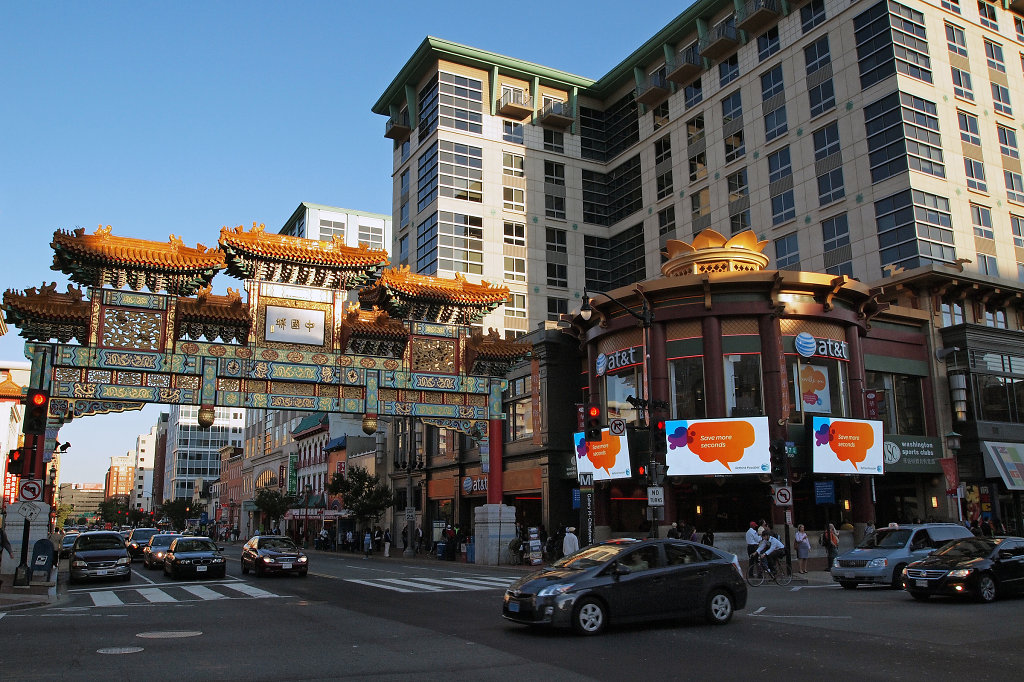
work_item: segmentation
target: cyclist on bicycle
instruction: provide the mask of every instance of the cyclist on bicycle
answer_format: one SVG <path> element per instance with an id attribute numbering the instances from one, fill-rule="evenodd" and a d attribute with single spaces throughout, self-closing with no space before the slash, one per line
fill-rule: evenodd
<path id="1" fill-rule="evenodd" d="M 784 553 L 785 547 L 783 543 L 766 529 L 762 533 L 762 539 L 755 552 L 755 559 L 764 559 L 770 571 L 775 571 L 775 560 Z"/>

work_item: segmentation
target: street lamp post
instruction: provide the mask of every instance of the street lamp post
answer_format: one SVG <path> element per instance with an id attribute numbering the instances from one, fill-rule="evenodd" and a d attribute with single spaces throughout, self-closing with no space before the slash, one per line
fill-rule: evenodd
<path id="1" fill-rule="evenodd" d="M 640 418 L 648 428 L 648 468 L 652 482 L 656 485 L 661 485 L 660 463 L 656 460 L 654 437 L 656 432 L 651 417 L 651 410 L 658 407 L 667 408 L 667 404 L 662 401 L 654 401 L 651 397 L 651 376 L 650 331 L 655 316 L 641 287 L 637 285 L 636 290 L 643 302 L 639 313 L 606 292 L 596 290 L 591 293 L 603 296 L 637 320 L 642 328 L 642 350 L 643 354 L 642 375 L 643 382 L 641 395 L 629 401 L 639 413 Z M 591 298 L 584 289 L 580 311 L 580 316 L 585 322 L 591 319 L 593 312 Z M 650 537 L 658 537 L 657 522 L 653 508 L 649 508 L 652 519 Z"/>
<path id="2" fill-rule="evenodd" d="M 399 449 L 399 453 L 404 453 L 404 460 L 399 460 L 398 466 L 405 469 L 407 474 L 406 481 L 406 540 L 403 552 L 403 557 L 412 558 L 415 554 L 416 539 L 415 534 L 415 508 L 413 478 L 413 470 L 418 467 L 418 459 L 416 455 L 415 436 L 415 422 L 412 416 L 406 418 L 404 431 L 405 441 Z"/>
<path id="3" fill-rule="evenodd" d="M 312 487 L 307 483 L 304 488 L 305 500 L 305 513 L 303 529 L 303 547 L 308 550 L 308 530 L 309 510 L 310 498 L 312 491 Z"/>

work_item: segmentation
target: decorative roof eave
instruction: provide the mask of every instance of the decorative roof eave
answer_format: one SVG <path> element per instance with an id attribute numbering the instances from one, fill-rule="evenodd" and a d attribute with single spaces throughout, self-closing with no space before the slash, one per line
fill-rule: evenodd
<path id="1" fill-rule="evenodd" d="M 459 273 L 450 279 L 412 273 L 407 265 L 397 269 L 391 268 L 384 270 L 377 281 L 359 292 L 359 300 L 364 308 L 374 306 L 386 310 L 392 318 L 429 320 L 442 323 L 471 324 L 507 301 L 509 294 L 508 287 L 487 283 L 475 284 L 468 281 Z"/>
<path id="2" fill-rule="evenodd" d="M 66 293 L 56 293 L 56 283 L 43 284 L 40 288 L 31 287 L 22 292 L 10 289 L 4 293 L 2 307 L 7 322 L 19 328 L 19 335 L 31 341 L 45 342 L 54 337 L 63 344 L 76 337 L 81 342 L 87 338 L 90 319 L 90 303 L 84 300 L 82 290 L 69 284 Z"/>
<path id="3" fill-rule="evenodd" d="M 303 418 L 291 433 L 292 437 L 296 440 L 301 440 L 325 431 L 329 428 L 329 418 L 328 413 L 313 413 Z"/>
<path id="4" fill-rule="evenodd" d="M 226 296 L 212 295 L 208 287 L 200 291 L 197 298 L 180 298 L 178 302 L 175 338 L 196 340 L 204 337 L 211 342 L 218 338 L 226 343 L 244 343 L 247 339 L 252 324 L 248 307 L 243 303 L 239 291 L 229 288 Z"/>
<path id="5" fill-rule="evenodd" d="M 0 400 L 22 400 L 25 394 L 25 388 L 14 382 L 9 373 L 6 378 L 0 385 Z"/>
<path id="6" fill-rule="evenodd" d="M 513 366 L 531 353 L 533 348 L 532 344 L 519 342 L 509 339 L 502 339 L 496 330 L 491 327 L 485 337 L 480 330 L 474 330 L 467 340 L 465 354 L 465 363 L 470 375 L 480 375 L 505 376 Z"/>
<path id="7" fill-rule="evenodd" d="M 408 328 L 401 321 L 391 318 L 388 313 L 375 307 L 371 310 L 361 310 L 357 304 L 352 304 L 339 324 L 339 346 L 343 351 L 363 355 L 375 355 L 379 357 L 402 357 L 409 338 Z"/>
<path id="8" fill-rule="evenodd" d="M 357 247 L 349 246 L 336 237 L 330 242 L 266 233 L 264 225 L 253 223 L 252 229 L 246 232 L 242 226 L 221 229 L 219 244 L 225 255 L 228 273 L 242 279 L 257 279 L 282 283 L 341 289 L 352 289 L 363 285 L 378 275 L 381 269 L 389 265 L 388 255 L 385 249 L 372 249 L 363 244 Z"/>
<path id="9" fill-rule="evenodd" d="M 51 269 L 64 273 L 75 283 L 88 286 L 109 285 L 116 288 L 129 287 L 136 291 L 146 288 L 154 292 L 164 291 L 177 295 L 193 295 L 200 287 L 208 285 L 215 275 L 225 267 L 223 255 L 219 250 L 198 244 L 194 248 L 185 246 L 181 239 L 172 234 L 167 243 L 113 236 L 109 225 L 100 228 L 93 234 L 87 235 L 82 227 L 70 232 L 56 230 L 51 245 L 54 251 L 54 260 Z"/>

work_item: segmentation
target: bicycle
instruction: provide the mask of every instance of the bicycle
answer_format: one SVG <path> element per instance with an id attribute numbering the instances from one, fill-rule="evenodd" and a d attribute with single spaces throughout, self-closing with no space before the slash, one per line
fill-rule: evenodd
<path id="1" fill-rule="evenodd" d="M 775 568 L 774 570 L 768 565 L 763 556 L 759 556 L 757 561 L 751 561 L 748 568 L 746 579 L 749 585 L 753 587 L 759 586 L 770 580 L 781 586 L 785 586 L 791 583 L 793 578 L 790 566 L 781 558 L 775 562 Z"/>

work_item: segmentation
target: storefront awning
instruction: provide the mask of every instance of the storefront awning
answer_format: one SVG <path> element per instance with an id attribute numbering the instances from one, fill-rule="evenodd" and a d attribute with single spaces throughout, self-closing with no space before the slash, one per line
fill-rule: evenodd
<path id="1" fill-rule="evenodd" d="M 1008 490 L 1024 491 L 1024 443 L 1014 443 L 983 441 L 986 455 L 985 460 L 985 472 L 987 478 L 1001 477 Z"/>

